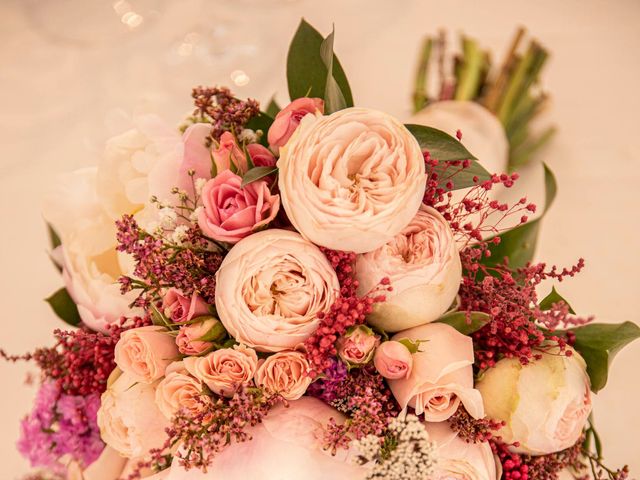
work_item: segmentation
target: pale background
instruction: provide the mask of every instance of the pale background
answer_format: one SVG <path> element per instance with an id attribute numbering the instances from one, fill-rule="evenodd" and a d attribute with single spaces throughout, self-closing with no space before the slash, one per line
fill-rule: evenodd
<path id="1" fill-rule="evenodd" d="M 638 312 L 640 259 L 639 229 L 640 139 L 637 130 L 640 101 L 640 1 L 435 1 L 362 0 L 358 1 L 206 0 L 129 1 L 142 18 L 126 16 L 133 28 L 121 23 L 126 4 L 100 0 L 1 0 L 0 5 L 0 178 L 2 234 L 0 289 L 2 309 L 1 346 L 17 354 L 49 342 L 51 329 L 60 326 L 42 299 L 62 284 L 46 256 L 46 237 L 39 211 L 41 194 L 57 173 L 94 163 L 119 109 L 153 108 L 175 124 L 190 107 L 190 88 L 197 84 L 233 84 L 230 75 L 238 69 L 250 77 L 247 86 L 233 88 L 240 95 L 267 101 L 275 91 L 285 101 L 284 65 L 287 45 L 302 15 L 327 34 L 335 21 L 337 50 L 350 79 L 356 102 L 407 118 L 415 55 L 422 35 L 447 25 L 454 33 L 462 29 L 501 54 L 516 26 L 523 23 L 554 53 L 544 80 L 555 101 L 550 116 L 562 129 L 544 156 L 557 175 L 560 186 L 557 202 L 545 221 L 539 256 L 550 263 L 569 264 L 581 256 L 587 258 L 587 269 L 578 277 L 561 285 L 560 290 L 582 314 L 593 314 L 603 321 L 640 320 Z M 596 416 L 610 464 L 627 463 L 640 472 L 639 411 L 640 342 L 619 354 L 607 389 L 596 398 Z M 29 367 L 0 364 L 3 385 L 0 395 L 0 480 L 18 478 L 28 467 L 14 450 L 19 418 L 29 409 L 34 390 L 22 384 Z"/>

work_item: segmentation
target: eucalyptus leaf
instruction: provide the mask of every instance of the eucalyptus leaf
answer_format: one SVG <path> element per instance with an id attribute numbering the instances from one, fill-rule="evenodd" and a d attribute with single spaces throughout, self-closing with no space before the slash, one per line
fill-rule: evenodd
<path id="1" fill-rule="evenodd" d="M 405 126 L 415 138 L 423 151 L 428 151 L 431 157 L 440 161 L 477 160 L 464 146 L 460 141 L 444 132 L 435 128 L 414 124 L 406 124 Z"/>
<path id="2" fill-rule="evenodd" d="M 287 77 L 289 93 L 291 100 L 304 97 L 325 98 L 328 74 L 327 66 L 321 57 L 321 47 L 324 41 L 323 36 L 313 27 L 309 23 L 302 19 L 289 48 L 287 59 Z M 350 107 L 354 104 L 351 90 L 343 69 L 337 57 L 333 54 L 333 76 L 344 97 L 346 107 Z"/>
<path id="3" fill-rule="evenodd" d="M 517 227 L 499 235 L 501 241 L 497 244 L 489 243 L 489 248 L 491 252 L 491 257 L 483 258 L 482 263 L 488 266 L 495 266 L 502 263 L 505 258 L 508 258 L 510 268 L 515 269 L 522 268 L 533 259 L 535 252 L 541 221 L 553 202 L 557 192 L 557 184 L 553 174 L 546 164 L 544 165 L 545 181 L 545 206 L 541 216 L 534 220 Z"/>
<path id="4" fill-rule="evenodd" d="M 436 320 L 436 322 L 443 323 L 453 327 L 459 332 L 465 335 L 469 335 L 479 330 L 491 321 L 491 316 L 483 312 L 470 312 L 467 316 L 467 312 L 462 311 L 449 313 Z"/>
<path id="5" fill-rule="evenodd" d="M 81 322 L 81 318 L 79 314 L 77 306 L 65 288 L 61 288 L 44 300 L 51 306 L 51 307 L 57 316 L 66 323 L 72 326 L 78 326 Z"/>
<path id="6" fill-rule="evenodd" d="M 575 312 L 569 303 L 556 291 L 555 287 L 552 288 L 551 292 L 543 299 L 539 303 L 539 308 L 544 311 L 550 310 L 553 304 L 561 302 L 565 303 L 568 307 L 570 313 L 575 315 Z"/>
<path id="7" fill-rule="evenodd" d="M 640 337 L 640 327 L 634 323 L 629 321 L 622 323 L 616 324 L 592 323 L 569 330 L 575 334 L 575 342 L 574 347 L 581 355 L 587 364 L 587 372 L 590 378 L 592 391 L 596 393 L 603 388 L 607 383 L 609 367 L 616 354 L 625 346 L 634 340 Z"/>
<path id="8" fill-rule="evenodd" d="M 259 166 L 248 170 L 246 174 L 242 177 L 241 187 L 245 187 L 247 185 L 277 172 L 278 168 L 274 166 Z"/>
<path id="9" fill-rule="evenodd" d="M 329 114 L 346 108 L 346 101 L 339 85 L 333 75 L 334 53 L 333 48 L 335 33 L 335 28 L 331 34 L 324 39 L 320 48 L 320 56 L 327 69 L 327 77 L 324 95 L 325 105 L 325 113 Z"/>

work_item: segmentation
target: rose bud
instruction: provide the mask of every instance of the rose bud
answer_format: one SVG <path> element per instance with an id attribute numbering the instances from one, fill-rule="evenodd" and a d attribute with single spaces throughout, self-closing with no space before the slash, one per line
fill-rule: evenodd
<path id="1" fill-rule="evenodd" d="M 212 317 L 206 317 L 203 321 L 187 325 L 181 327 L 176 338 L 176 343 L 180 352 L 185 355 L 194 356 L 200 355 L 210 349 L 216 341 L 220 340 L 225 336 L 226 332 L 222 324 L 216 319 Z"/>
<path id="2" fill-rule="evenodd" d="M 224 132 L 220 138 L 220 141 L 217 148 L 212 149 L 211 156 L 216 166 L 217 173 L 219 174 L 227 170 L 231 170 L 234 165 L 236 170 L 241 173 L 246 173 L 248 167 L 246 157 L 244 153 L 239 147 L 233 134 L 229 132 Z"/>
<path id="3" fill-rule="evenodd" d="M 374 333 L 370 328 L 364 325 L 360 325 L 355 327 L 351 327 L 343 336 L 339 338 L 336 344 L 338 355 L 344 363 L 350 366 L 360 366 L 370 362 L 373 357 L 376 348 L 380 342 L 379 336 Z"/>
<path id="4" fill-rule="evenodd" d="M 297 128 L 302 118 L 308 114 L 312 114 L 318 112 L 322 114 L 324 110 L 324 104 L 323 99 L 302 97 L 294 100 L 277 114 L 268 132 L 268 142 L 271 147 L 275 149 L 284 146 Z"/>
<path id="5" fill-rule="evenodd" d="M 254 143 L 246 145 L 246 149 L 254 165 L 254 166 L 273 167 L 276 163 L 276 159 L 272 152 L 268 149 L 262 145 L 257 143 Z"/>
<path id="6" fill-rule="evenodd" d="M 115 362 L 122 371 L 126 373 L 137 382 L 150 384 L 164 376 L 167 367 L 179 354 L 173 337 L 168 330 L 160 326 L 151 325 L 132 329 L 123 332 L 115 347 L 114 355 Z"/>
<path id="7" fill-rule="evenodd" d="M 559 347 L 550 347 L 541 353 L 542 357 L 523 366 L 517 358 L 506 358 L 498 361 L 496 365 L 482 373 L 475 386 L 483 396 L 487 416 L 507 423 L 497 433 L 505 444 L 519 443 L 519 447 L 509 447 L 514 452 L 535 455 L 545 455 L 565 449 L 575 444 L 581 435 L 586 421 L 591 411 L 590 381 L 586 371 L 586 363 L 578 353 L 571 349 L 571 356 L 567 356 L 559 351 Z"/>
<path id="8" fill-rule="evenodd" d="M 178 289 L 170 288 L 165 293 L 162 303 L 163 314 L 175 323 L 185 323 L 196 317 L 207 315 L 209 312 L 209 305 L 196 293 L 189 297 L 182 294 Z"/>
<path id="9" fill-rule="evenodd" d="M 391 340 L 383 343 L 376 349 L 374 357 L 374 364 L 377 370 L 384 378 L 393 379 L 408 378 L 411 372 L 413 363 L 413 357 L 407 346 L 400 342 Z"/>

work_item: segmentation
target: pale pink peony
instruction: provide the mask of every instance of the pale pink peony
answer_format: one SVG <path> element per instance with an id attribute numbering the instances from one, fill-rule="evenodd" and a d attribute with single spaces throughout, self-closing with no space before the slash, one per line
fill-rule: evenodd
<path id="1" fill-rule="evenodd" d="M 268 142 L 272 148 L 278 148 L 284 146 L 297 128 L 302 118 L 308 114 L 324 113 L 324 104 L 323 99 L 302 97 L 294 100 L 277 114 L 268 132 Z"/>
<path id="2" fill-rule="evenodd" d="M 347 108 L 326 116 L 307 115 L 301 121 L 299 127 L 286 145 L 280 149 L 279 168 L 279 185 L 283 206 L 291 222 L 300 233 L 314 243 L 332 249 L 362 253 L 377 249 L 390 241 L 407 226 L 420 207 L 425 187 L 425 164 L 421 149 L 416 139 L 399 121 L 383 112 L 362 108 Z"/>
<path id="3" fill-rule="evenodd" d="M 255 375 L 255 381 L 257 386 L 262 386 L 268 393 L 277 393 L 287 400 L 297 400 L 305 393 L 312 380 L 309 375 L 310 371 L 310 366 L 306 358 L 305 354 L 297 351 L 283 351 L 274 354 L 261 361 Z"/>
<path id="4" fill-rule="evenodd" d="M 386 294 L 386 302 L 374 304 L 374 311 L 366 318 L 369 323 L 388 331 L 398 331 L 427 323 L 437 319 L 450 307 L 458 292 L 461 279 L 461 263 L 457 247 L 450 227 L 447 222 L 435 209 L 423 205 L 406 228 L 385 245 L 373 251 L 358 256 L 356 266 L 356 276 L 359 282 L 358 294 L 364 295 L 377 287 L 383 278 L 389 278 L 393 291 Z"/>
<path id="5" fill-rule="evenodd" d="M 374 357 L 374 364 L 377 370 L 384 378 L 391 379 L 407 379 L 411 373 L 413 364 L 413 359 L 412 355 L 406 346 L 399 342 L 391 340 L 384 342 L 376 349 Z"/>
<path id="6" fill-rule="evenodd" d="M 566 356 L 556 347 L 548 347 L 539 359 L 522 366 L 517 358 L 499 360 L 495 366 L 482 373 L 476 385 L 483 397 L 488 417 L 507 422 L 498 432 L 506 444 L 520 443 L 518 447 L 511 447 L 512 451 L 534 455 L 544 455 L 562 450 L 575 444 L 582 432 L 592 408 L 589 379 L 584 359 L 573 349 L 571 356 Z"/>
<path id="7" fill-rule="evenodd" d="M 196 414 L 202 411 L 211 397 L 203 395 L 201 382 L 189 374 L 185 368 L 183 362 L 176 362 L 168 366 L 166 376 L 157 384 L 155 395 L 155 400 L 156 404 L 159 409 L 167 419 L 171 419 L 180 409 L 184 409 L 192 414 Z"/>
<path id="8" fill-rule="evenodd" d="M 347 365 L 357 366 L 366 364 L 373 358 L 374 352 L 380 341 L 379 336 L 374 334 L 372 330 L 364 325 L 360 325 L 351 329 L 336 341 L 336 348 L 339 356 Z"/>
<path id="9" fill-rule="evenodd" d="M 175 323 L 185 323 L 197 317 L 203 316 L 209 314 L 209 306 L 196 292 L 190 297 L 185 296 L 177 288 L 169 288 L 164 295 L 162 303 L 163 314 Z"/>
<path id="10" fill-rule="evenodd" d="M 242 345 L 237 345 L 232 348 L 223 348 L 212 352 L 203 357 L 188 357 L 184 359 L 184 366 L 189 373 L 204 383 L 215 393 L 222 396 L 231 397 L 241 386 L 251 384 L 257 368 L 258 360 L 255 350 Z"/>
<path id="11" fill-rule="evenodd" d="M 115 347 L 115 362 L 121 370 L 139 382 L 149 384 L 159 379 L 164 375 L 166 367 L 176 359 L 179 353 L 174 339 L 166 329 L 160 326 L 153 325 L 127 330 L 123 332 Z"/>
<path id="12" fill-rule="evenodd" d="M 434 322 L 397 333 L 391 340 L 408 339 L 420 343 L 418 352 L 413 354 L 413 365 L 409 377 L 387 380 L 391 390 L 402 409 L 409 406 L 415 409 L 417 415 L 424 414 L 426 421 L 433 422 L 444 421 L 453 415 L 461 402 L 473 418 L 482 418 L 484 414 L 483 402 L 479 391 L 474 389 L 473 368 L 474 358 L 472 340 L 447 324 Z"/>
<path id="13" fill-rule="evenodd" d="M 339 449 L 336 455 L 324 448 L 323 435 L 324 428 L 332 417 L 340 425 L 346 420 L 341 413 L 317 399 L 310 397 L 303 397 L 298 400 L 289 402 L 288 406 L 280 405 L 273 408 L 261 423 L 246 430 L 251 437 L 250 441 L 239 443 L 233 441 L 216 456 L 206 473 L 196 469 L 186 470 L 175 460 L 165 480 L 244 480 L 248 479 L 277 480 L 303 479 L 308 480 L 364 480 L 367 476 L 368 468 L 355 465 L 349 450 Z"/>
<path id="14" fill-rule="evenodd" d="M 312 335 L 319 323 L 318 313 L 327 312 L 338 296 L 340 286 L 335 272 L 320 249 L 294 232 L 276 229 L 270 229 L 252 235 L 237 243 L 226 256 L 216 275 L 216 309 L 221 321 L 231 336 L 237 340 L 260 351 L 273 352 L 296 348 Z"/>
<path id="15" fill-rule="evenodd" d="M 205 320 L 180 327 L 176 340 L 176 344 L 181 354 L 192 356 L 201 355 L 213 346 L 213 341 L 218 340 L 224 333 L 224 329 L 218 320 L 212 317 L 207 317 Z M 205 336 L 210 336 L 215 333 L 212 337 L 204 340 Z"/>
<path id="16" fill-rule="evenodd" d="M 427 423 L 426 428 L 430 438 L 437 446 L 437 462 L 435 471 L 428 480 L 499 480 L 501 476 L 501 466 L 493 453 L 490 444 L 486 442 L 471 443 L 461 439 L 450 427 L 445 421 L 437 423 Z"/>
<path id="17" fill-rule="evenodd" d="M 206 236 L 218 241 L 235 243 L 271 222 L 277 214 L 280 206 L 280 197 L 276 194 L 271 194 L 267 182 L 262 179 L 241 187 L 242 178 L 229 170 L 225 170 L 213 179 L 208 181 L 203 189 L 202 198 L 204 207 L 198 217 L 198 224 Z"/>

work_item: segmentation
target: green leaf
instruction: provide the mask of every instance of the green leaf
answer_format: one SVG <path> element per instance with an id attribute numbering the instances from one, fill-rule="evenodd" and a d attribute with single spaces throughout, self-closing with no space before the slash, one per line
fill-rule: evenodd
<path id="1" fill-rule="evenodd" d="M 539 308 L 544 311 L 550 310 L 553 304 L 561 302 L 565 303 L 568 307 L 570 313 L 575 315 L 575 311 L 574 311 L 569 303 L 556 291 L 554 286 L 551 291 L 544 299 L 539 302 Z"/>
<path id="2" fill-rule="evenodd" d="M 249 120 L 245 126 L 245 128 L 253 130 L 256 132 L 261 131 L 260 143 L 268 148 L 267 134 L 270 127 L 274 120 L 272 116 L 264 112 L 260 112 L 259 114 L 253 117 Z"/>
<path id="3" fill-rule="evenodd" d="M 321 57 L 321 47 L 324 41 L 323 36 L 313 27 L 309 23 L 302 19 L 289 48 L 287 59 L 287 77 L 289 93 L 291 100 L 304 97 L 313 97 L 325 99 L 327 85 L 328 71 L 327 66 Z M 333 54 L 333 76 L 344 97 L 346 107 L 350 107 L 354 104 L 351 90 L 343 69 L 337 57 Z"/>
<path id="4" fill-rule="evenodd" d="M 276 103 L 275 97 L 276 96 L 272 97 L 269 103 L 265 112 L 269 117 L 274 118 L 275 118 L 278 113 L 279 113 L 281 109 L 279 105 Z"/>
<path id="5" fill-rule="evenodd" d="M 491 315 L 481 312 L 470 312 L 467 318 L 467 312 L 459 311 L 461 312 L 453 312 L 440 317 L 436 322 L 448 324 L 464 335 L 470 335 L 483 327 L 491 321 Z"/>
<path id="6" fill-rule="evenodd" d="M 273 174 L 277 172 L 278 168 L 274 166 L 259 166 L 251 169 L 244 175 L 241 183 L 241 187 L 244 187 L 249 184 L 256 181 Z"/>
<path id="7" fill-rule="evenodd" d="M 331 34 L 324 39 L 320 48 L 320 56 L 327 69 L 327 77 L 324 95 L 325 103 L 325 113 L 329 114 L 346 108 L 346 101 L 339 85 L 333 75 L 334 55 L 333 47 L 335 34 L 335 27 Z"/>
<path id="8" fill-rule="evenodd" d="M 461 142 L 442 131 L 434 128 L 421 125 L 411 124 L 407 124 L 406 127 L 416 139 L 423 151 L 428 151 L 431 157 L 440 161 L 477 160 L 464 146 Z"/>
<path id="9" fill-rule="evenodd" d="M 81 323 L 81 319 L 78 310 L 77 306 L 65 288 L 61 288 L 45 300 L 51 307 L 56 315 L 63 321 L 72 326 L 77 326 Z"/>
<path id="10" fill-rule="evenodd" d="M 582 356 L 587 364 L 587 372 L 590 378 L 592 391 L 596 393 L 603 388 L 607 383 L 609 367 L 616 354 L 625 346 L 634 340 L 640 337 L 640 327 L 634 323 L 628 321 L 623 323 L 615 324 L 593 323 L 569 330 L 575 334 L 575 342 L 574 347 Z"/>
<path id="11" fill-rule="evenodd" d="M 410 353 L 413 354 L 420 352 L 420 346 L 422 343 L 426 343 L 426 341 L 417 340 L 413 340 L 406 338 L 402 338 L 398 340 L 396 340 L 400 343 L 405 346 Z"/>
<path id="12" fill-rule="evenodd" d="M 470 165 L 464 169 L 462 166 L 450 165 L 453 162 L 447 161 L 441 162 L 430 171 L 438 174 L 438 180 L 439 186 L 448 190 L 448 183 L 452 184 L 451 190 L 455 190 L 472 187 L 481 183 L 491 178 L 491 174 L 483 168 L 477 160 L 470 160 Z"/>
<path id="13" fill-rule="evenodd" d="M 52 250 L 56 248 L 62 244 L 61 240 L 59 236 L 51 224 L 47 223 L 47 226 L 50 243 L 50 246 Z"/>
<path id="14" fill-rule="evenodd" d="M 495 266 L 501 263 L 505 257 L 509 259 L 509 266 L 513 269 L 518 269 L 523 267 L 532 260 L 535 253 L 540 225 L 542 219 L 552 204 L 555 198 L 557 190 L 557 186 L 555 178 L 551 170 L 544 163 L 545 181 L 545 206 L 541 216 L 534 220 L 517 227 L 499 235 L 501 239 L 499 244 L 490 243 L 489 248 L 491 252 L 491 256 L 483 259 L 482 264 L 489 266 Z"/>

